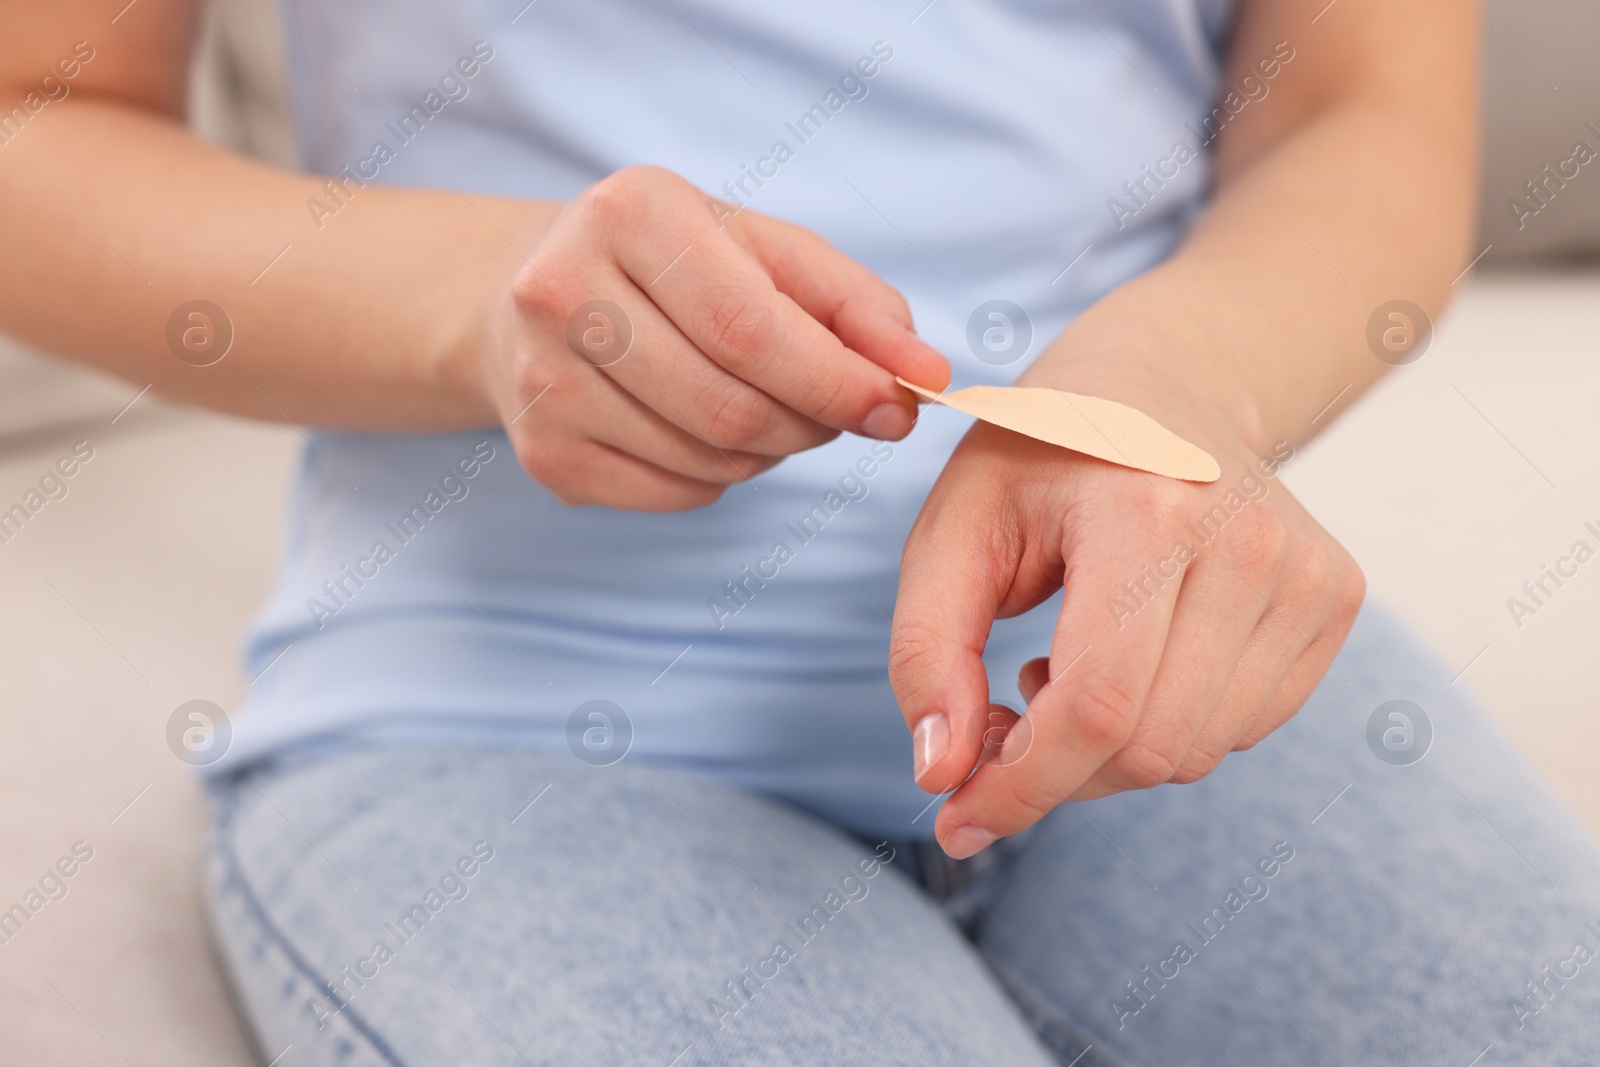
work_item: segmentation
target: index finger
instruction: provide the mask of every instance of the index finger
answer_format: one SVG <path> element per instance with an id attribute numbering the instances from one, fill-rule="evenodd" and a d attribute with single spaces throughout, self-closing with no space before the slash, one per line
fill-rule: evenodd
<path id="1" fill-rule="evenodd" d="M 874 272 L 837 249 L 816 233 L 777 220 L 762 218 L 748 227 L 735 227 L 735 236 L 756 256 L 779 290 L 786 294 L 851 349 L 898 376 L 940 392 L 950 384 L 950 367 L 947 360 L 915 334 L 911 311 L 901 294 Z"/>
<path id="2" fill-rule="evenodd" d="M 1150 594 L 1131 619 L 1115 615 L 1107 605 L 1128 599 L 1121 584 L 1169 547 L 1153 522 L 1109 536 L 1087 535 L 1063 548 L 1067 567 L 1062 608 L 1050 646 L 1050 681 L 1035 693 L 1024 715 L 1031 727 L 1017 739 L 1028 746 L 1025 753 L 1011 752 L 1009 737 L 999 760 L 980 767 L 943 808 L 936 822 L 936 834 L 947 853 L 959 859 L 979 851 L 996 838 L 1024 830 L 1066 799 L 1127 744 L 1137 726 L 1164 649 L 1181 575 Z"/>
<path id="3" fill-rule="evenodd" d="M 888 660 L 890 682 L 912 735 L 916 783 L 929 792 L 946 792 L 967 779 L 982 749 L 989 705 L 989 685 L 982 655 L 994 620 L 1014 572 L 1013 556 L 992 543 L 996 524 L 984 522 L 985 508 L 944 491 L 937 484 L 906 542 L 902 558 Z"/>
<path id="4" fill-rule="evenodd" d="M 909 432 L 916 416 L 916 398 L 894 381 L 894 374 L 853 350 L 779 288 L 755 258 L 715 224 L 708 214 L 697 223 L 685 218 L 675 225 L 648 227 L 617 249 L 617 263 L 696 347 L 717 364 L 789 408 L 825 426 L 895 441 Z M 822 273 L 838 267 L 825 257 L 813 257 L 811 266 Z"/>

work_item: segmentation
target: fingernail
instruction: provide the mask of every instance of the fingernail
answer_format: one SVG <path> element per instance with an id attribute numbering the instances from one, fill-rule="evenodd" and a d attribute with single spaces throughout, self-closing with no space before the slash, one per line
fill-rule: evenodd
<path id="1" fill-rule="evenodd" d="M 875 407 L 862 422 L 862 431 L 865 436 L 879 439 L 898 440 L 908 432 L 910 427 L 910 419 L 901 406 L 893 402 L 885 402 Z"/>
<path id="2" fill-rule="evenodd" d="M 920 781 L 930 767 L 940 761 L 948 749 L 949 727 L 947 718 L 943 712 L 934 712 L 924 715 L 913 727 L 914 757 L 914 779 Z"/>
<path id="3" fill-rule="evenodd" d="M 997 835 L 977 825 L 967 824 L 958 827 L 948 832 L 941 843 L 943 849 L 951 858 L 959 860 L 967 858 L 985 849 L 997 839 Z"/>

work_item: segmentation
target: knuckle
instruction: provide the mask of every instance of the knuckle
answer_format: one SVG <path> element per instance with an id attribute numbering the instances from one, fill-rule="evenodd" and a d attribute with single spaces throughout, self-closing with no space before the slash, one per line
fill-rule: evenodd
<path id="1" fill-rule="evenodd" d="M 1033 825 L 1050 813 L 1060 801 L 1060 793 L 1041 784 L 1038 789 L 1013 789 L 1008 797 L 1012 820 L 1024 827 Z"/>
<path id="2" fill-rule="evenodd" d="M 513 298 L 518 318 L 514 343 L 524 352 L 523 363 L 542 363 L 548 368 L 564 366 L 577 355 L 571 351 L 567 338 L 568 322 L 580 306 L 598 295 L 595 289 L 575 283 L 550 269 L 539 270 L 536 263 L 524 268 L 514 285 Z"/>
<path id="3" fill-rule="evenodd" d="M 937 635 L 919 623 L 901 623 L 893 626 L 887 658 L 888 674 L 892 687 L 898 690 L 927 670 L 931 664 L 937 663 L 937 651 L 940 645 Z"/>
<path id="4" fill-rule="evenodd" d="M 1353 558 L 1347 557 L 1339 583 L 1340 599 L 1338 611 L 1343 617 L 1352 618 L 1356 615 L 1365 599 L 1367 588 L 1367 580 L 1363 569 Z"/>
<path id="5" fill-rule="evenodd" d="M 548 385 L 552 393 L 559 395 L 567 391 L 565 383 L 558 383 L 538 351 L 531 346 L 519 346 L 519 351 L 513 355 L 509 369 L 509 382 L 514 401 L 520 406 L 529 402 Z"/>
<path id="6" fill-rule="evenodd" d="M 1047 779 L 1003 773 L 981 780 L 977 777 L 957 791 L 959 806 L 969 811 L 983 809 L 982 824 L 1008 834 L 1018 832 L 1038 822 L 1051 812 L 1062 801 L 1062 793 Z M 996 770 L 991 767 L 981 769 L 979 775 Z M 952 822 L 962 821 L 960 816 L 947 817 Z M 947 804 L 946 811 L 956 810 Z"/>
<path id="7" fill-rule="evenodd" d="M 739 481 L 747 481 L 753 479 L 756 475 L 772 469 L 783 462 L 783 456 L 754 453 L 741 453 L 733 459 L 740 469 Z"/>
<path id="8" fill-rule="evenodd" d="M 530 476 L 566 506 L 577 507 L 590 505 L 595 502 L 587 488 L 591 481 L 589 474 L 590 463 L 583 455 L 584 449 L 556 450 L 536 446 L 529 440 L 519 440 L 514 447 L 520 463 Z"/>
<path id="9" fill-rule="evenodd" d="M 781 458 L 757 453 L 728 449 L 708 454 L 698 454 L 686 456 L 681 469 L 691 478 L 715 485 L 722 491 L 735 484 L 748 481 L 781 462 Z"/>
<path id="10" fill-rule="evenodd" d="M 525 315 L 536 318 L 558 316 L 563 308 L 569 308 L 581 302 L 581 298 L 568 287 L 551 280 L 563 274 L 553 266 L 552 257 L 536 250 L 529 259 L 515 274 L 512 287 L 512 296 L 516 308 Z"/>
<path id="11" fill-rule="evenodd" d="M 537 444 L 531 435 L 517 434 L 512 437 L 513 450 L 520 465 L 533 479 L 548 488 L 548 484 L 551 465 L 546 454 L 546 449 Z"/>
<path id="12" fill-rule="evenodd" d="M 1142 512 L 1160 514 L 1172 514 L 1177 512 L 1183 504 L 1192 500 L 1194 490 L 1185 484 L 1166 478 L 1128 478 L 1122 491 L 1136 509 Z"/>
<path id="13" fill-rule="evenodd" d="M 1249 575 L 1267 575 L 1276 572 L 1286 559 L 1290 546 L 1290 536 L 1287 524 L 1275 510 L 1256 503 L 1243 509 L 1233 527 L 1234 532 L 1231 549 L 1235 562 Z"/>
<path id="14" fill-rule="evenodd" d="M 651 201 L 651 191 L 660 187 L 660 175 L 668 173 L 658 168 L 646 166 L 634 166 L 620 169 L 590 186 L 582 196 L 583 207 L 590 219 L 600 222 L 608 228 L 622 229 L 641 223 Z"/>
<path id="15" fill-rule="evenodd" d="M 718 500 L 723 494 L 725 487 L 720 485 L 693 482 L 672 486 L 663 493 L 659 510 L 670 511 L 683 511 L 708 506 Z"/>
<path id="16" fill-rule="evenodd" d="M 546 287 L 534 268 L 531 258 L 528 263 L 517 270 L 513 278 L 511 294 L 514 305 L 520 312 L 530 313 L 542 310 Z"/>
<path id="17" fill-rule="evenodd" d="M 1112 770 L 1119 780 L 1136 789 L 1150 788 L 1171 781 L 1179 771 L 1180 754 L 1165 752 L 1158 748 L 1144 743 L 1134 742 L 1120 750 L 1110 761 Z"/>
<path id="18" fill-rule="evenodd" d="M 1197 750 L 1187 756 L 1169 779 L 1173 784 L 1193 784 L 1210 774 L 1220 763 L 1221 757 Z"/>
<path id="19" fill-rule="evenodd" d="M 649 178 L 648 168 L 643 166 L 628 166 L 617 169 L 589 187 L 597 200 L 608 201 L 633 198 Z"/>
<path id="20" fill-rule="evenodd" d="M 1131 737 L 1137 723 L 1140 709 L 1138 703 L 1122 685 L 1105 677 L 1089 679 L 1074 693 L 1069 702 L 1069 712 L 1075 733 L 1091 747 L 1119 750 Z"/>
<path id="21" fill-rule="evenodd" d="M 1297 583 L 1308 592 L 1313 594 L 1331 591 L 1338 569 L 1334 552 L 1322 543 L 1312 543 L 1297 554 L 1295 565 Z"/>
<path id="22" fill-rule="evenodd" d="M 842 411 L 849 404 L 847 395 L 852 385 L 841 375 L 828 373 L 820 376 L 810 383 L 806 394 L 798 403 L 799 410 L 825 420 L 831 420 L 836 417 L 833 413 Z"/>
<path id="23" fill-rule="evenodd" d="M 1327 588 L 1325 578 L 1320 578 L 1316 571 L 1317 564 L 1311 563 L 1297 554 L 1286 567 L 1287 573 L 1276 587 L 1266 593 L 1268 599 L 1267 614 L 1275 625 L 1301 628 L 1316 627 L 1333 616 L 1337 609 L 1336 601 Z"/>
<path id="24" fill-rule="evenodd" d="M 716 486 L 721 492 L 734 484 L 752 480 L 755 476 L 770 468 L 776 461 L 775 457 L 769 457 L 757 454 L 730 450 L 720 455 L 713 455 L 691 461 L 690 477 Z"/>
<path id="25" fill-rule="evenodd" d="M 1297 554 L 1289 596 L 1324 606 L 1329 619 L 1336 623 L 1348 622 L 1358 612 L 1365 594 L 1365 579 L 1358 565 L 1335 543 L 1318 543 Z"/>
<path id="26" fill-rule="evenodd" d="M 650 164 L 636 164 L 617 170 L 613 175 L 620 184 L 637 193 L 667 189 L 678 189 L 689 188 L 689 183 L 672 170 L 658 165 Z"/>
<path id="27" fill-rule="evenodd" d="M 590 506 L 593 502 L 588 496 L 576 490 L 563 487 L 557 487 L 547 486 L 560 503 L 565 506 L 573 508 Z"/>
<path id="28" fill-rule="evenodd" d="M 706 409 L 705 434 L 709 442 L 718 448 L 742 450 L 757 445 L 769 426 L 773 415 L 773 405 L 763 394 L 741 382 L 725 382 L 710 392 L 705 401 Z"/>
<path id="29" fill-rule="evenodd" d="M 726 486 L 710 483 L 694 487 L 687 495 L 690 501 L 688 508 L 708 506 L 721 498 L 726 490 Z"/>
<path id="30" fill-rule="evenodd" d="M 709 310 L 707 325 L 710 337 L 725 365 L 735 373 L 759 360 L 770 351 L 774 338 L 773 320 L 770 310 L 753 300 L 746 294 L 727 294 L 714 301 Z"/>

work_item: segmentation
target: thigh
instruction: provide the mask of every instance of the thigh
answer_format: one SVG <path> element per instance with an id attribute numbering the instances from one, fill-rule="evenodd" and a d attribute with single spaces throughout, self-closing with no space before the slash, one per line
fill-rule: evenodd
<path id="1" fill-rule="evenodd" d="M 928 899 L 878 851 L 796 811 L 698 779 L 630 764 L 595 769 L 568 758 L 479 749 L 393 747 L 346 754 L 282 772 L 256 772 L 222 795 L 213 858 L 213 925 L 265 1057 L 290 1064 L 541 1064 L 672 1067 L 721 1064 L 1048 1064 L 1050 1060 L 974 951 Z"/>
<path id="2" fill-rule="evenodd" d="M 979 944 L 1045 1033 L 1066 1034 L 1074 1054 L 1094 1044 L 1081 1066 L 1249 1063 L 1590 1066 L 1600 1058 L 1600 862 L 1593 842 L 1543 789 L 1477 709 L 1393 622 L 1367 610 L 1327 680 L 1297 717 L 1252 752 L 1235 754 L 1202 783 L 1129 794 L 1056 810 L 1025 839 L 984 924 Z M 1394 699 L 1412 701 L 1431 724 L 1431 745 L 1414 710 L 1408 723 L 1376 710 Z"/>

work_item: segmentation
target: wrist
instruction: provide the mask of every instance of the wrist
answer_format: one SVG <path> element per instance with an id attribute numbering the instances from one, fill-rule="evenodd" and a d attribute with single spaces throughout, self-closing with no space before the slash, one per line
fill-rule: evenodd
<path id="1" fill-rule="evenodd" d="M 506 369 L 515 344 L 520 314 L 513 294 L 515 279 L 561 205 L 536 202 L 479 201 L 476 205 L 495 214 L 493 244 L 476 249 L 477 257 L 460 275 L 441 317 L 443 334 L 434 348 L 433 374 L 438 389 L 487 424 L 501 419 L 497 398 L 504 392 Z"/>
<path id="2" fill-rule="evenodd" d="M 1159 317 L 1118 300 L 1121 290 L 1090 309 L 1049 345 L 1018 379 L 1017 385 L 1041 386 L 1105 398 L 1132 406 L 1185 438 L 1222 456 L 1243 448 L 1258 456 L 1270 450 L 1269 423 L 1263 404 L 1242 369 L 1213 338 L 1216 328 L 1168 303 Z"/>

